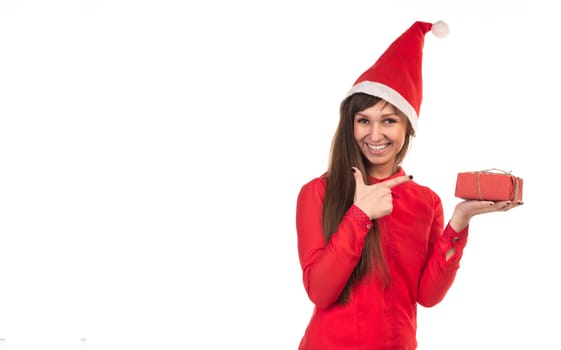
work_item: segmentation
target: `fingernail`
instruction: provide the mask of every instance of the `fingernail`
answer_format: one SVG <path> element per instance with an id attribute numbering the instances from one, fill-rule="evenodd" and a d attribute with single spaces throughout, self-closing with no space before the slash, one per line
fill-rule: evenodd
<path id="1" fill-rule="evenodd" d="M 413 175 L 409 175 L 409 177 L 408 175 L 409 179 L 413 179 Z"/>

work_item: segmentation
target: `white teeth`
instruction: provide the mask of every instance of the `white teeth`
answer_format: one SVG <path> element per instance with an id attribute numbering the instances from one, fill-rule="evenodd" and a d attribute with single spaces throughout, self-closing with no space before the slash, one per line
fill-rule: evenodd
<path id="1" fill-rule="evenodd" d="M 367 144 L 370 149 L 377 151 L 384 149 L 388 146 L 388 144 L 380 145 L 379 146 Z"/>

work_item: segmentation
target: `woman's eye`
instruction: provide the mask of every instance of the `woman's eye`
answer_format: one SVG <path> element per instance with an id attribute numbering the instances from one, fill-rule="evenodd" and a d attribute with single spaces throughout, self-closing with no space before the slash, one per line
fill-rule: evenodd
<path id="1" fill-rule="evenodd" d="M 397 120 L 392 118 L 386 118 L 388 119 L 384 119 L 384 123 L 388 124 L 392 124 L 397 122 Z"/>
<path id="2" fill-rule="evenodd" d="M 362 124 L 367 124 L 369 122 L 368 119 L 364 118 L 358 118 L 357 121 L 357 123 Z"/>

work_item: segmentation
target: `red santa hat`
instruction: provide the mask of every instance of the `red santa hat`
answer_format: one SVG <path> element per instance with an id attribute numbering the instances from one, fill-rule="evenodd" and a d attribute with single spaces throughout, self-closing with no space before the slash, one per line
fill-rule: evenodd
<path id="1" fill-rule="evenodd" d="M 442 21 L 431 23 L 417 21 L 391 44 L 388 48 L 371 67 L 358 78 L 348 93 L 346 97 L 356 93 L 364 93 L 382 98 L 401 110 L 409 119 L 413 128 L 413 133 L 415 136 L 422 98 L 422 56 L 425 34 L 430 31 L 437 37 L 443 38 L 447 36 L 449 32 L 448 25 Z"/>

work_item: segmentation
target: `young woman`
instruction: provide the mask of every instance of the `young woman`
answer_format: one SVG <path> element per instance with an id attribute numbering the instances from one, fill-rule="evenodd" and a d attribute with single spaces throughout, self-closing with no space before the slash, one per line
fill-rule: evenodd
<path id="1" fill-rule="evenodd" d="M 413 349 L 417 348 L 416 335 L 417 303 L 429 308 L 441 301 L 453 283 L 467 238 L 470 219 L 479 214 L 508 210 L 520 204 L 515 202 L 465 201 L 458 203 L 449 222 L 444 225 L 443 209 L 439 196 L 429 188 L 414 182 L 401 166 L 414 134 L 420 105 L 420 79 L 410 87 L 402 82 L 416 79 L 387 79 L 385 60 L 391 60 L 390 70 L 396 70 L 396 61 L 404 57 L 403 44 L 409 50 L 421 50 L 423 34 L 432 29 L 431 23 L 417 22 L 404 33 L 372 67 L 360 77 L 341 104 L 339 124 L 334 135 L 327 172 L 305 184 L 301 189 L 297 201 L 296 220 L 299 256 L 303 274 L 303 284 L 310 299 L 315 305 L 313 314 L 299 346 L 299 350 L 392 349 Z M 397 69 L 398 74 L 411 74 L 410 57 L 406 55 L 404 62 L 410 69 Z M 420 71 L 420 62 L 415 68 Z"/>

